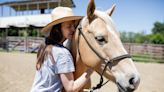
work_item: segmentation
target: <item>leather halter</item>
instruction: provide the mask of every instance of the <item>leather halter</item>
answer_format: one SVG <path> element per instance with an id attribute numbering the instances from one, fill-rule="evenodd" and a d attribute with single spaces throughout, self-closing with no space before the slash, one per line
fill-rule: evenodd
<path id="1" fill-rule="evenodd" d="M 100 75 L 100 81 L 96 86 L 91 88 L 89 91 L 89 92 L 93 92 L 94 90 L 99 89 L 109 81 L 109 80 L 104 83 L 103 84 L 104 79 L 103 81 L 103 75 L 106 70 L 107 66 L 109 66 L 110 70 L 112 66 L 116 64 L 120 61 L 126 58 L 131 58 L 131 55 L 130 54 L 126 54 L 119 56 L 116 57 L 109 60 L 100 55 L 96 49 L 94 48 L 93 47 L 89 42 L 84 34 L 82 30 L 81 24 L 79 24 L 77 28 L 78 28 L 79 32 L 79 37 L 80 36 L 80 34 L 81 34 L 87 43 L 88 45 L 96 55 L 100 58 L 106 63 L 104 68 L 102 72 L 103 73 L 98 74 Z M 78 46 L 78 50 L 79 54 L 80 54 L 79 48 Z M 78 39 L 78 44 L 79 46 L 79 38 Z"/>

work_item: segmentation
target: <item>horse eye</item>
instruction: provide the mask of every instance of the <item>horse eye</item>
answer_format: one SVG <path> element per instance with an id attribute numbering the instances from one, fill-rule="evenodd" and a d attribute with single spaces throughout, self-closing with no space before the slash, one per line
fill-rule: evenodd
<path id="1" fill-rule="evenodd" d="M 95 37 L 96 41 L 101 45 L 105 44 L 106 42 L 104 37 L 102 36 L 99 36 Z"/>

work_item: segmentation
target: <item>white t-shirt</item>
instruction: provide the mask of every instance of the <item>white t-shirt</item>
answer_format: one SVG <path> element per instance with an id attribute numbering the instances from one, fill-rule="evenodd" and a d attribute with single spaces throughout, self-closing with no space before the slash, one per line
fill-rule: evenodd
<path id="1" fill-rule="evenodd" d="M 54 65 L 52 62 L 50 58 L 46 58 L 40 70 L 38 71 L 36 71 L 36 73 L 33 85 L 31 91 L 32 92 L 61 92 L 63 86 L 60 78 L 59 74 L 64 73 L 74 72 L 75 70 L 73 62 L 73 60 L 72 56 L 68 50 L 62 46 L 58 46 L 60 45 L 56 46 L 53 46 L 52 51 L 55 62 Z"/>

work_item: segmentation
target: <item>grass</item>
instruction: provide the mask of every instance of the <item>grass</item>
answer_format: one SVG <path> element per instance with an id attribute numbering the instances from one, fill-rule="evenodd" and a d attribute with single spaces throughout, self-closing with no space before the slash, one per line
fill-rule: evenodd
<path id="1" fill-rule="evenodd" d="M 148 54 L 141 55 L 137 54 L 133 54 L 135 55 L 131 55 L 133 56 L 133 60 L 139 62 L 152 63 L 164 63 L 164 59 L 163 59 L 156 57 L 153 56 Z"/>

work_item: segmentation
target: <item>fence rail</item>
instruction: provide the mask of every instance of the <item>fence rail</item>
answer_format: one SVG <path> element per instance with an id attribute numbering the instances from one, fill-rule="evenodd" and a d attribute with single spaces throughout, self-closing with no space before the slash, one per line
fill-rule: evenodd
<path id="1" fill-rule="evenodd" d="M 164 44 L 159 45 L 155 44 L 145 44 L 129 43 L 124 43 L 124 46 L 128 52 L 129 53 L 133 56 L 136 61 L 149 61 L 160 62 L 164 63 Z M 37 49 L 40 44 L 40 43 L 44 41 L 44 38 L 38 37 L 8 37 L 4 38 L 0 38 L 0 48 L 8 49 L 10 51 L 14 50 L 18 51 L 31 52 L 37 52 L 38 49 Z"/>
<path id="2" fill-rule="evenodd" d="M 129 53 L 134 56 L 136 61 L 141 61 L 141 59 L 142 58 L 145 58 L 143 59 L 142 60 L 145 61 L 151 61 L 164 63 L 164 45 L 160 44 L 162 45 L 152 44 L 144 44 L 130 43 L 124 43 L 124 46 L 128 52 Z M 139 57 L 140 57 L 140 58 L 136 58 Z"/>
<path id="3" fill-rule="evenodd" d="M 9 50 L 10 51 L 14 50 L 19 51 L 29 52 L 33 52 L 34 49 L 36 53 L 37 51 L 38 50 L 34 48 L 38 48 L 38 47 L 40 44 L 41 43 L 44 41 L 44 38 L 38 37 L 6 37 L 6 39 L 5 40 L 1 38 L 0 40 L 0 44 L 1 48 L 4 48 Z"/>

